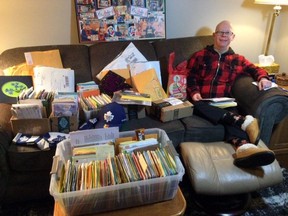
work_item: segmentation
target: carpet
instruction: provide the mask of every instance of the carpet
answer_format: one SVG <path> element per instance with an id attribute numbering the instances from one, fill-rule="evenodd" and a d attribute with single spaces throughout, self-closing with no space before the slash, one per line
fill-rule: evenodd
<path id="1" fill-rule="evenodd" d="M 252 195 L 252 200 L 251 205 L 248 212 L 245 213 L 244 216 L 261 215 L 276 215 L 278 216 L 283 215 L 287 216 L 288 214 L 288 170 L 284 169 L 283 170 L 283 174 L 284 180 L 281 184 L 270 187 L 254 193 Z"/>
<path id="2" fill-rule="evenodd" d="M 273 215 L 282 216 L 288 216 L 288 170 L 282 169 L 284 180 L 283 178 L 283 182 L 277 185 L 260 190 L 252 193 L 252 198 L 250 206 L 247 210 L 242 216 L 269 216 Z M 53 216 L 54 201 L 52 197 L 48 199 L 31 202 L 24 203 L 20 203 L 12 205 L 0 206 L 0 215 L 7 216 Z M 203 211 L 194 203 L 191 191 L 190 182 L 185 174 L 183 178 L 179 185 L 187 202 L 187 207 L 185 212 L 185 216 L 205 216 L 209 215 Z"/>
<path id="3" fill-rule="evenodd" d="M 282 216 L 288 216 L 288 170 L 283 168 L 282 170 L 283 176 L 283 182 L 277 185 L 270 187 L 251 193 L 251 201 L 250 205 L 247 210 L 242 216 L 269 216 L 273 215 Z M 192 190 L 189 186 L 189 181 L 187 177 L 184 177 L 182 182 L 180 184 L 183 194 L 186 199 L 187 203 L 187 208 L 184 216 L 204 216 L 209 215 L 203 211 L 196 205 L 192 196 L 191 190 Z"/>

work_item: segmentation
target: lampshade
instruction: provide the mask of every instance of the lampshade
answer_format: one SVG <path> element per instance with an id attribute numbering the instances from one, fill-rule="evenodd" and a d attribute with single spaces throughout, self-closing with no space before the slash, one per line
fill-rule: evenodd
<path id="1" fill-rule="evenodd" d="M 275 5 L 288 5 L 288 0 L 255 0 L 254 3 L 256 4 L 260 4 Z"/>

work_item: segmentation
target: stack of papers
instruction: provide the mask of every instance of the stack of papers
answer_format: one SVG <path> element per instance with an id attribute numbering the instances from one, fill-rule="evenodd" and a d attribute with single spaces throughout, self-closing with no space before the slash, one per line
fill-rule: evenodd
<path id="1" fill-rule="evenodd" d="M 52 103 L 52 109 L 53 115 L 58 117 L 65 116 L 74 116 L 78 115 L 78 96 L 76 92 L 70 92 L 72 93 L 66 92 L 60 92 L 54 95 L 54 99 Z"/>
<path id="2" fill-rule="evenodd" d="M 152 104 L 152 99 L 149 94 L 141 93 L 136 92 L 131 90 L 123 90 L 125 91 L 120 91 L 114 92 L 112 100 L 120 104 L 133 104 L 151 106 Z"/>
<path id="3" fill-rule="evenodd" d="M 136 150 L 150 146 L 154 146 L 159 144 L 158 143 L 157 139 L 153 138 L 149 138 L 147 139 L 138 141 L 136 140 L 129 141 L 123 142 L 120 143 L 119 148 L 120 152 L 129 152 L 129 153 L 134 151 L 135 150 Z"/>
<path id="4" fill-rule="evenodd" d="M 53 91 L 57 90 L 59 92 L 74 92 L 75 90 L 75 81 L 74 70 L 67 68 L 68 69 L 58 68 L 40 66 L 36 66 L 33 70 L 34 70 L 34 87 L 36 91 L 44 89 L 47 91 Z"/>
<path id="5" fill-rule="evenodd" d="M 86 190 L 124 183 L 132 182 L 155 178 L 175 175 L 178 173 L 176 163 L 173 157 L 166 148 L 156 148 L 158 149 L 139 152 L 124 153 L 122 152 L 115 156 L 107 157 L 102 160 L 83 160 L 85 155 L 83 155 L 82 161 L 78 161 L 79 158 L 70 160 L 69 159 L 61 164 L 63 165 L 58 167 L 61 168 L 57 171 L 59 179 L 58 184 L 60 193 L 81 190 Z M 91 150 L 91 155 L 95 154 Z"/>
<path id="6" fill-rule="evenodd" d="M 37 104 L 12 104 L 11 111 L 13 117 L 19 119 L 41 119 L 42 117 L 42 106 L 40 106 Z"/>
<path id="7" fill-rule="evenodd" d="M 267 87 L 266 87 L 262 90 L 266 90 L 264 91 L 268 90 L 272 88 L 277 88 L 278 86 L 276 83 L 272 82 L 271 81 L 271 86 Z M 258 82 L 252 82 L 252 84 L 256 85 L 257 86 L 258 86 Z"/>
<path id="8" fill-rule="evenodd" d="M 235 98 L 225 97 L 221 97 L 217 98 L 205 98 L 201 100 L 204 101 L 208 101 L 210 105 L 215 106 L 221 108 L 236 107 L 237 105 L 237 101 L 236 103 Z"/>

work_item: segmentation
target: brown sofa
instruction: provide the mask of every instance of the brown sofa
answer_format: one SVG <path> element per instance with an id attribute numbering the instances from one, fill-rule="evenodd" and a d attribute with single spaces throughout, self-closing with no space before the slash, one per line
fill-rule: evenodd
<path id="1" fill-rule="evenodd" d="M 12 202 L 35 199 L 49 196 L 49 184 L 50 178 L 49 174 L 55 149 L 48 151 L 41 151 L 32 147 L 20 147 L 10 143 L 13 138 L 9 121 L 11 116 L 9 104 L 0 104 L 0 202 Z M 131 42 L 125 41 L 120 42 L 98 43 L 90 46 L 86 45 L 62 45 L 48 46 L 20 47 L 7 50 L 2 53 L 0 57 L 0 70 L 15 65 L 25 62 L 24 52 L 31 51 L 41 51 L 55 49 L 59 49 L 64 67 L 73 69 L 75 72 L 75 83 L 96 80 L 96 75 L 123 50 Z M 251 77 L 243 77 L 236 82 L 233 88 L 233 93 L 239 104 L 243 112 L 251 114 L 260 119 L 261 126 L 261 138 L 266 144 L 269 147 L 271 137 L 284 117 L 288 115 L 288 99 L 287 94 L 279 89 L 272 89 L 265 92 L 259 92 L 255 86 L 251 85 Z M 122 128 L 125 131 L 137 128 L 159 128 L 164 129 L 173 143 L 177 150 L 180 143 L 186 141 L 192 141 L 207 142 L 220 141 L 224 139 L 224 128 L 220 125 L 214 125 L 207 121 L 195 115 L 178 120 L 163 123 L 152 117 L 148 116 L 142 119 L 131 119 L 124 124 Z M 175 65 L 187 59 L 196 51 L 213 42 L 212 36 L 197 36 L 193 37 L 171 39 L 152 41 L 137 41 L 133 42 L 143 55 L 149 60 L 160 60 L 163 88 L 166 89 L 168 77 L 167 71 L 168 57 L 171 52 L 175 51 L 176 54 Z M 276 150 L 283 153 L 287 156 L 287 143 Z"/>

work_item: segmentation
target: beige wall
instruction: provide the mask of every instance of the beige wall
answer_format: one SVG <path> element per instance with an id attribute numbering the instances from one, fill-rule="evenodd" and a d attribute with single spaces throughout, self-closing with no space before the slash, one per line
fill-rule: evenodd
<path id="1" fill-rule="evenodd" d="M 0 26 L 1 30 L 0 39 L 0 52 L 4 51 L 5 49 L 23 46 L 49 45 L 54 44 L 63 44 L 78 43 L 77 29 L 74 5 L 73 0 L 22 0 L 14 1 L 0 0 Z"/>
<path id="2" fill-rule="evenodd" d="M 234 25 L 236 37 L 232 45 L 233 49 L 237 52 L 244 55 L 253 62 L 258 62 L 258 55 L 263 53 L 264 45 L 266 38 L 265 36 L 271 16 L 273 6 L 254 5 L 254 0 L 186 0 L 166 0 L 167 22 L 167 38 L 173 38 L 197 35 L 204 35 L 212 33 L 216 24 L 223 19 L 229 19 Z M 7 49 L 22 46 L 31 46 L 57 44 L 69 44 L 78 43 L 77 29 L 74 5 L 74 0 L 22 0 L 14 1 L 0 0 L 0 26 L 1 30 L 0 39 L 0 53 Z M 283 7 L 280 15 L 276 20 L 271 46 L 269 54 L 273 54 L 276 60 L 280 65 L 280 71 L 288 72 L 288 65 L 285 60 L 288 55 L 287 43 L 288 45 L 288 29 L 285 25 L 288 15 L 288 7 Z"/>

